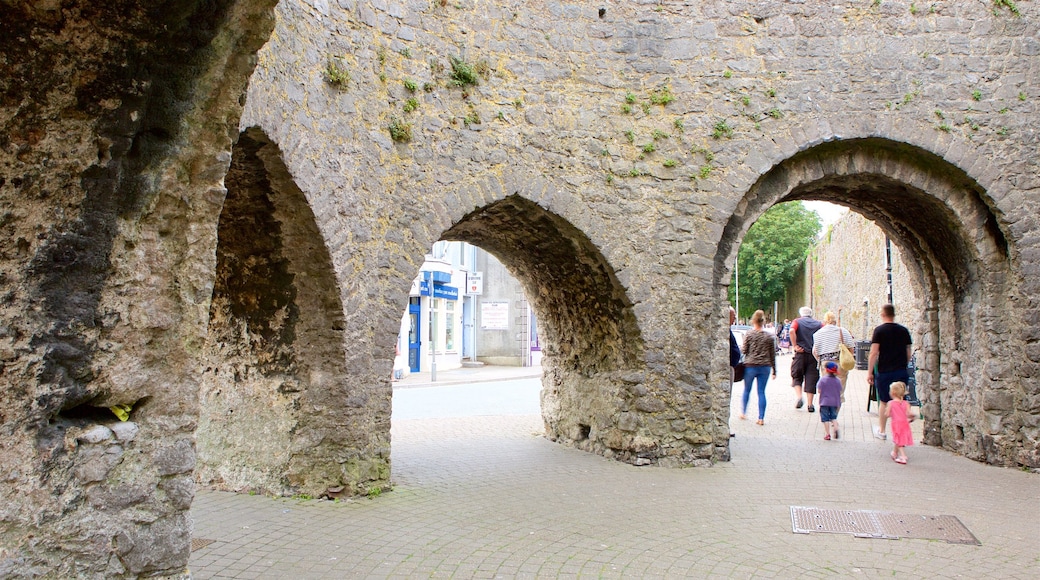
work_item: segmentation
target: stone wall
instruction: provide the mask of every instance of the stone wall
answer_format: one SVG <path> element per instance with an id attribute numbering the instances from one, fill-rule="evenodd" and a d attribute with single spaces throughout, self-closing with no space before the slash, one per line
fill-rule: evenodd
<path id="1" fill-rule="evenodd" d="M 880 306 L 888 302 L 886 246 L 884 232 L 873 223 L 859 214 L 849 213 L 826 230 L 820 241 L 813 249 L 803 268 L 801 276 L 788 293 L 794 312 L 801 305 L 810 305 L 819 319 L 828 310 L 840 315 L 841 324 L 853 334 L 857 340 L 870 340 L 873 329 L 880 321 L 879 314 Z M 909 320 L 911 327 L 922 307 L 922 301 L 917 297 L 910 270 L 904 263 L 896 241 L 890 244 L 893 290 L 893 299 L 899 320 Z M 922 332 L 916 332 L 915 337 L 919 339 Z"/>
<path id="2" fill-rule="evenodd" d="M 380 388 L 373 393 L 347 390 L 349 370 L 343 340 L 344 316 L 329 255 L 306 200 L 287 174 L 276 147 L 255 129 L 240 136 L 225 183 L 228 189 L 218 229 L 217 263 L 206 350 L 209 354 L 202 380 L 200 421 L 197 432 L 198 462 L 195 472 L 199 482 L 219 488 L 289 496 L 304 493 L 316 496 L 365 493 L 375 488 L 389 487 L 389 392 Z"/>
<path id="3" fill-rule="evenodd" d="M 1020 17 L 989 2 L 941 3 L 924 10 L 907 2 L 684 2 L 639 0 L 623 3 L 362 2 L 285 0 L 269 21 L 271 2 L 180 2 L 155 8 L 134 3 L 15 2 L 0 3 L 0 227 L 6 240 L 0 261 L 0 438 L 0 571 L 11 576 L 176 576 L 187 562 L 192 474 L 231 487 L 320 494 L 340 486 L 353 494 L 388 481 L 389 378 L 401 308 L 425 252 L 438 239 L 466 240 L 491 252 L 517 276 L 538 313 L 544 346 L 543 414 L 549 438 L 634 464 L 705 465 L 729 458 L 725 294 L 735 253 L 749 225 L 775 203 L 805 198 L 844 203 L 879 225 L 897 244 L 922 305 L 910 323 L 920 334 L 926 441 L 996 465 L 1040 467 L 1040 261 L 1038 118 L 1040 67 L 1036 2 L 1019 2 Z M 214 280 L 247 244 L 220 245 L 226 174 L 233 159 L 249 158 L 249 139 L 232 153 L 241 132 L 256 126 L 284 166 L 275 185 L 246 212 L 280 233 L 257 260 L 291 274 L 239 292 Z M 205 446 L 238 440 L 257 428 L 226 417 L 243 409 L 267 414 L 271 444 L 292 445 L 265 465 L 233 465 L 242 448 L 215 459 Z M 252 292 L 277 302 L 257 313 L 234 310 Z M 228 425 L 226 441 L 202 430 L 196 471 L 195 434 L 206 425 Z M 254 323 L 272 331 L 273 344 L 252 341 Z M 109 407 L 129 408 L 130 427 L 120 427 Z M 305 203 L 311 213 L 292 220 L 279 211 Z M 327 82 L 329 62 L 348 73 Z M 300 306 L 322 303 L 308 320 Z M 283 249 L 314 247 L 306 258 Z M 263 394 L 242 408 L 236 397 Z M 331 378 L 314 370 L 333 361 Z M 216 371 L 220 353 L 234 360 Z M 233 365 L 256 365 L 235 377 Z"/>
<path id="4" fill-rule="evenodd" d="M 919 316 L 926 371 L 937 382 L 944 359 L 981 356 L 958 338 L 998 324 L 1006 305 L 977 308 L 988 293 L 1014 301 L 1009 235 L 1015 207 L 991 213 L 1009 195 L 1029 205 L 1034 179 L 1003 180 L 1026 169 L 999 161 L 1025 158 L 1035 134 L 1020 121 L 1036 110 L 1027 93 L 1035 44 L 1029 20 L 972 6 L 947 6 L 919 15 L 901 5 L 821 7 L 780 3 L 730 3 L 723 5 L 635 4 L 605 7 L 535 2 L 516 9 L 480 2 L 393 5 L 283 3 L 273 42 L 261 52 L 242 126 L 259 125 L 281 146 L 290 172 L 307 196 L 330 244 L 348 305 L 359 304 L 370 315 L 383 307 L 365 297 L 390 295 L 405 277 L 392 268 L 356 283 L 357 274 L 384 252 L 414 257 L 436 239 L 463 239 L 490 251 L 519 276 L 544 326 L 546 379 L 543 409 L 549 437 L 624 460 L 675 465 L 708 462 L 727 457 L 721 357 L 705 357 L 723 346 L 720 293 L 729 278 L 728 257 L 750 223 L 775 202 L 793 199 L 838 200 L 882 224 L 915 266 L 909 275 L 925 292 Z M 970 456 L 995 457 L 1019 445 L 1008 424 L 972 438 Z M 981 367 L 971 366 L 968 381 L 996 380 L 997 390 L 1015 391 L 1007 376 L 987 378 Z M 1020 54 L 999 74 L 983 54 Z M 940 406 L 929 419 L 933 444 L 942 441 Z M 350 79 L 335 85 L 325 79 L 330 62 Z M 358 229 L 376 234 L 353 244 Z M 368 339 L 356 336 L 348 319 L 348 342 Z M 382 240 L 397 231 L 393 245 Z"/>
<path id="5" fill-rule="evenodd" d="M 189 556 L 190 523 L 186 514 L 193 496 L 194 432 L 198 418 L 199 348 L 204 340 L 213 277 L 217 218 L 243 91 L 255 61 L 251 56 L 270 35 L 272 2 L 184 2 L 159 8 L 124 1 L 40 3 L 15 1 L 0 4 L 0 222 L 5 242 L 0 263 L 0 423 L 0 474 L 0 576 L 97 577 L 177 576 L 183 572 Z M 109 407 L 129 408 L 129 422 L 123 426 Z"/>

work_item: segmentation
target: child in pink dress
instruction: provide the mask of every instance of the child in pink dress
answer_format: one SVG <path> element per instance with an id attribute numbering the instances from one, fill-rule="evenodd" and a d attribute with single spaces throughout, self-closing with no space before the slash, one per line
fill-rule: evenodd
<path id="1" fill-rule="evenodd" d="M 915 419 L 909 404 L 904 398 L 906 391 L 906 384 L 902 382 L 893 382 L 890 387 L 890 394 L 892 399 L 887 406 L 887 413 L 891 421 L 890 434 L 894 446 L 891 456 L 896 463 L 907 464 L 907 458 L 904 448 L 913 445 L 912 434 L 909 423 Z"/>

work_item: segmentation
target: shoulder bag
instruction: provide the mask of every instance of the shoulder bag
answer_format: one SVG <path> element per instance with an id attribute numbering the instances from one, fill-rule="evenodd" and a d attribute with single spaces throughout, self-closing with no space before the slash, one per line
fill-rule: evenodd
<path id="1" fill-rule="evenodd" d="M 839 343 L 839 365 L 842 370 L 849 371 L 856 367 L 856 363 L 855 357 L 849 348 L 844 343 L 844 330 L 842 329 L 841 341 Z"/>

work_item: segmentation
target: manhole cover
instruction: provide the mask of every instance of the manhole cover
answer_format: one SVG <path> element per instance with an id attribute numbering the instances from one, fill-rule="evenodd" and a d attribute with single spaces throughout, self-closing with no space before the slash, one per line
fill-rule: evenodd
<path id="1" fill-rule="evenodd" d="M 192 552 L 200 549 L 216 541 L 212 539 L 196 538 L 192 538 L 190 548 Z"/>
<path id="2" fill-rule="evenodd" d="M 868 510 L 838 510 L 791 506 L 791 513 L 794 533 L 810 533 L 815 532 L 852 534 L 861 537 L 899 539 L 907 538 L 941 540 L 950 543 L 981 545 L 972 533 L 954 516 L 944 515 L 934 516 L 872 511 Z"/>

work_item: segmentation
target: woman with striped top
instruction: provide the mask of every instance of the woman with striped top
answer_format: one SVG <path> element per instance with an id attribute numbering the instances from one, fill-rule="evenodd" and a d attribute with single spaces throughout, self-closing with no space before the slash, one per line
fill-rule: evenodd
<path id="1" fill-rule="evenodd" d="M 827 361 L 839 362 L 839 344 L 844 344 L 854 351 L 855 343 L 853 335 L 846 329 L 837 324 L 836 315 L 831 311 L 827 311 L 823 318 L 823 326 L 813 334 L 813 354 L 819 362 L 822 376 L 824 365 Z M 839 364 L 838 377 L 841 383 L 841 401 L 844 402 L 844 392 L 849 371 L 842 369 Z"/>

